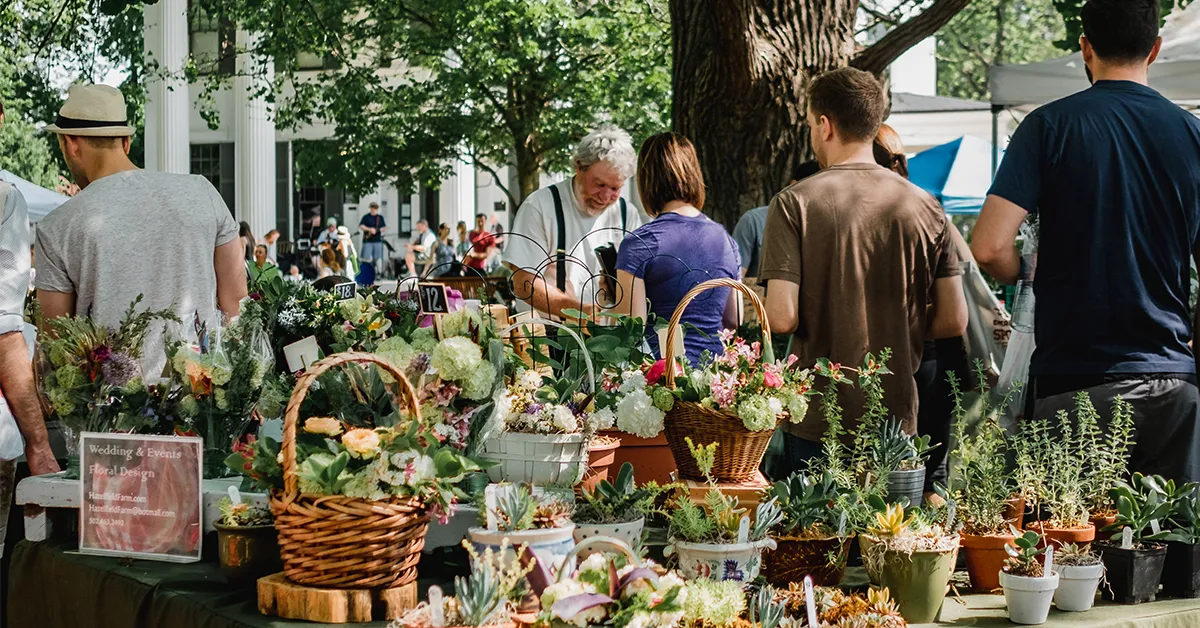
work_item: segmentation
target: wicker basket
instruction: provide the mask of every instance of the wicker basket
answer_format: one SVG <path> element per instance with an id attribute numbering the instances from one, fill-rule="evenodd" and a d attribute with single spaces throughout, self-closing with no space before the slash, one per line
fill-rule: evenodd
<path id="1" fill-rule="evenodd" d="M 712 474 L 718 482 L 746 482 L 755 476 L 773 435 L 773 430 L 754 432 L 746 429 L 741 419 L 731 413 L 703 407 L 698 403 L 677 400 L 665 419 L 665 435 L 682 479 L 702 481 L 703 477 L 684 439 L 689 437 L 697 445 L 718 444 Z M 681 300 L 670 321 L 664 357 L 668 364 L 673 364 L 676 356 L 674 350 L 675 336 L 686 307 L 695 297 L 712 288 L 727 287 L 745 294 L 755 309 L 761 322 L 764 343 L 768 343 L 771 336 L 764 306 L 759 298 L 741 282 L 725 279 L 714 279 L 699 284 Z M 665 372 L 665 386 L 675 388 L 675 368 L 667 368 Z"/>
<path id="2" fill-rule="evenodd" d="M 393 588 L 413 582 L 417 579 L 416 567 L 424 545 L 429 517 L 421 501 L 395 498 L 383 502 L 340 496 L 316 496 L 299 494 L 295 439 L 300 408 L 310 386 L 321 374 L 335 367 L 350 364 L 376 364 L 395 378 L 399 404 L 403 413 L 415 418 L 419 416 L 416 393 L 402 372 L 381 358 L 366 353 L 342 353 L 324 359 L 311 366 L 298 380 L 285 412 L 282 452 L 285 489 L 272 491 L 270 505 L 274 515 L 285 577 L 294 583 L 323 588 Z"/>

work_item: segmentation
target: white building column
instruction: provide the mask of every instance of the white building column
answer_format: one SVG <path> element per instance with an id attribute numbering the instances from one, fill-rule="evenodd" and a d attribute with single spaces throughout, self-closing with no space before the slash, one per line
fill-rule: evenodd
<path id="1" fill-rule="evenodd" d="M 473 229 L 474 217 L 477 212 L 476 207 L 476 173 L 474 164 L 470 157 L 464 155 L 455 161 L 454 167 L 455 177 L 455 199 L 453 216 L 443 216 L 442 219 L 454 232 L 457 222 L 464 221 L 469 229 Z M 435 230 L 437 225 L 431 225 Z"/>
<path id="2" fill-rule="evenodd" d="M 249 223 L 254 236 L 261 239 L 268 231 L 276 228 L 276 152 L 273 113 L 267 99 L 258 91 L 272 89 L 274 77 L 272 61 L 244 52 L 238 55 L 237 72 L 234 82 L 235 114 L 235 167 L 236 217 Z M 238 31 L 239 49 L 253 49 L 256 45 L 254 34 Z"/>
<path id="3" fill-rule="evenodd" d="M 147 67 L 145 117 L 145 167 L 150 170 L 187 174 L 190 170 L 189 130 L 189 89 L 182 72 L 188 52 L 187 0 L 160 0 L 145 6 L 143 32 Z"/>

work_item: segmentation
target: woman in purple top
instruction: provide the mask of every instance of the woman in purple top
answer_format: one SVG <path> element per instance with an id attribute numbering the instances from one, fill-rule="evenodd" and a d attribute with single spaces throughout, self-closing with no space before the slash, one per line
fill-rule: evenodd
<path id="1" fill-rule="evenodd" d="M 637 184 L 643 207 L 652 220 L 623 239 L 617 258 L 618 301 L 615 311 L 645 318 L 648 309 L 662 319 L 669 319 L 686 293 L 700 283 L 715 278 L 739 279 L 740 261 L 736 244 L 724 228 L 701 214 L 705 196 L 703 177 L 693 145 L 683 135 L 664 133 L 648 138 L 642 146 L 638 159 Z M 684 343 L 688 359 L 695 365 L 705 350 L 718 355 L 722 349 L 718 334 L 722 327 L 737 327 L 739 299 L 727 287 L 707 291 L 692 301 L 681 320 L 704 333 L 685 330 Z M 646 335 L 650 345 L 659 354 L 658 334 L 650 329 Z"/>

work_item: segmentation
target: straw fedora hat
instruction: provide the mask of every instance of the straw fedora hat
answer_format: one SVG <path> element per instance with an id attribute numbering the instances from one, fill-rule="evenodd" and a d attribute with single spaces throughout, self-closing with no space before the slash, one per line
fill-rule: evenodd
<path id="1" fill-rule="evenodd" d="M 134 129 L 128 125 L 125 101 L 120 91 L 108 85 L 72 85 L 68 91 L 68 97 L 60 110 L 55 123 L 43 127 L 46 131 L 57 134 L 77 136 L 100 137 L 125 137 L 134 135 Z"/>

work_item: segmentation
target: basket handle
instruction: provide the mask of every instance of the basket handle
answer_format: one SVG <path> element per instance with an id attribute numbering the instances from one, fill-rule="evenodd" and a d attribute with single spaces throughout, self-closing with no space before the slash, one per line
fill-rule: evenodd
<path id="1" fill-rule="evenodd" d="M 637 556 L 626 542 L 613 537 L 597 536 L 586 539 L 575 545 L 565 557 L 556 579 L 559 584 L 570 577 L 573 570 L 568 568 L 577 557 L 580 552 L 586 549 L 595 548 L 602 550 L 614 550 L 622 554 L 636 567 L 642 566 Z"/>
<path id="2" fill-rule="evenodd" d="M 726 278 L 717 278 L 700 283 L 685 295 L 676 308 L 669 322 L 666 348 L 662 349 L 665 362 L 669 366 L 665 370 L 665 383 L 668 388 L 675 388 L 675 355 L 674 348 L 676 335 L 680 326 L 682 317 L 688 305 L 701 294 L 711 289 L 722 287 L 728 287 L 747 296 L 758 315 L 762 327 L 763 341 L 764 361 L 774 361 L 773 351 L 770 340 L 771 332 L 764 305 L 756 294 L 741 282 Z"/>
<path id="3" fill-rule="evenodd" d="M 415 420 L 419 420 L 420 412 L 416 393 L 411 383 L 400 369 L 384 359 L 372 354 L 357 352 L 347 352 L 333 355 L 314 363 L 298 380 L 289 400 L 284 417 L 282 450 L 285 491 L 285 502 L 291 502 L 299 495 L 296 468 L 296 429 L 301 405 L 308 393 L 310 387 L 320 375 L 336 367 L 348 364 L 375 364 L 396 379 L 398 385 L 397 396 L 401 411 L 405 411 Z"/>
<path id="4" fill-rule="evenodd" d="M 498 335 L 500 338 L 504 338 L 511 332 L 519 328 L 533 324 L 540 324 L 544 326 L 553 326 L 566 332 L 570 337 L 576 341 L 583 350 L 583 355 L 588 374 L 588 393 L 595 393 L 595 374 L 592 359 L 584 341 L 576 332 L 567 326 L 557 322 L 539 318 L 533 317 L 511 325 L 501 331 Z"/>

